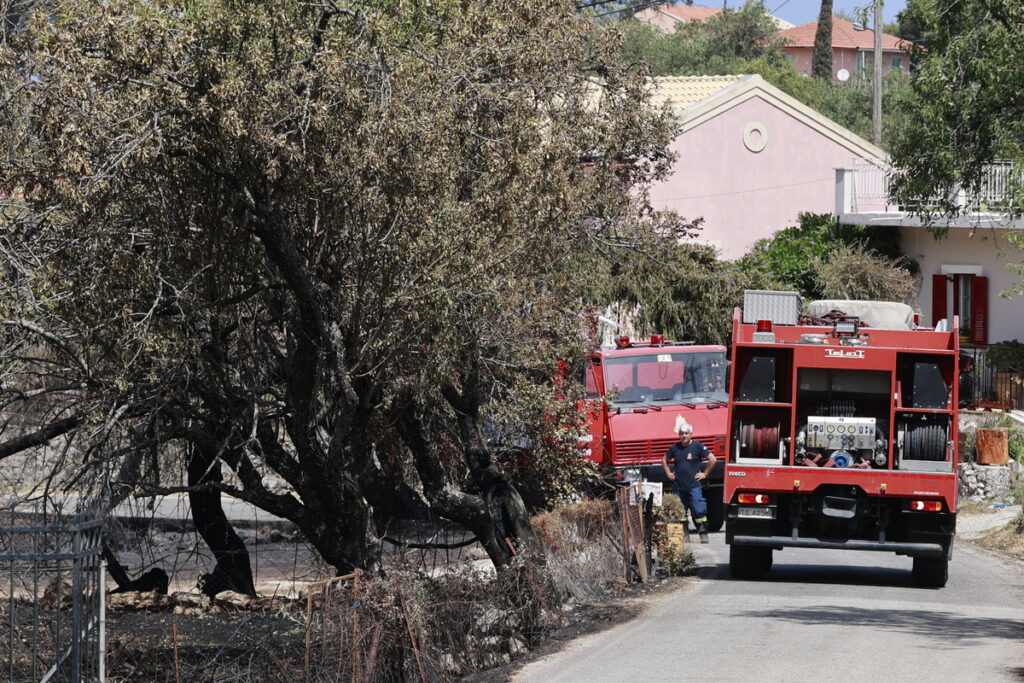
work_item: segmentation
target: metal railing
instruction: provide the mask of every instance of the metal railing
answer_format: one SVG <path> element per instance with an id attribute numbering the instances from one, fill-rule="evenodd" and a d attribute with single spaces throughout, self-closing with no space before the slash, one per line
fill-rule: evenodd
<path id="1" fill-rule="evenodd" d="M 1002 372 L 993 367 L 988 360 L 989 346 L 975 345 L 961 345 L 961 357 L 970 358 L 970 371 L 964 371 L 961 360 L 960 403 L 962 407 L 989 407 L 1024 410 L 1024 376 L 1020 373 Z"/>
<path id="2" fill-rule="evenodd" d="M 1004 213 L 1010 209 L 1014 198 L 1021 190 L 1021 179 L 1015 175 L 1012 162 L 1000 161 L 987 166 L 983 171 L 977 190 L 968 192 L 965 188 L 953 188 L 948 196 L 916 199 L 911 205 L 896 207 L 897 212 L 927 207 L 937 207 L 952 206 L 959 214 Z M 890 193 L 891 181 L 899 172 L 883 160 L 865 161 L 856 160 L 852 165 L 852 181 L 851 208 L 853 213 L 888 211 L 892 208 Z"/>
<path id="3" fill-rule="evenodd" d="M 9 506 L 0 515 L 0 629 L 4 629 L 0 650 L 8 655 L 7 673 L 10 681 L 63 681 L 104 680 L 105 574 L 102 562 L 102 516 L 96 509 L 66 516 L 59 506 L 35 503 Z"/>
<path id="4" fill-rule="evenodd" d="M 879 161 L 874 162 L 854 161 L 852 169 L 853 173 L 852 212 L 857 213 L 868 211 L 889 211 L 889 186 L 892 170 L 885 162 Z"/>

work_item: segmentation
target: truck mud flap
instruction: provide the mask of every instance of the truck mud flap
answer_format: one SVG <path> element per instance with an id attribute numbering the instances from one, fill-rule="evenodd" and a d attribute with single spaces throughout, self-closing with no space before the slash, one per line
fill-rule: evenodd
<path id="1" fill-rule="evenodd" d="M 904 542 L 884 542 L 852 539 L 844 541 L 830 541 L 811 538 L 795 538 L 788 536 L 758 536 L 736 535 L 729 542 L 735 545 L 768 546 L 776 548 L 789 547 L 874 551 L 891 552 L 916 557 L 947 557 L 947 550 L 939 543 Z"/>

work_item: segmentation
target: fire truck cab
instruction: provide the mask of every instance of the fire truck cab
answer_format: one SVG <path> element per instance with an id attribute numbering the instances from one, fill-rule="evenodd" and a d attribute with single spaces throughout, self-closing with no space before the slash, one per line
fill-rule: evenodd
<path id="1" fill-rule="evenodd" d="M 665 340 L 662 335 L 653 335 L 649 340 L 637 341 L 621 336 L 617 338 L 615 348 L 595 350 L 584 358 L 579 378 L 584 382 L 589 431 L 583 454 L 606 470 L 627 481 L 645 480 L 666 482 L 660 463 L 667 450 L 678 438 L 674 430 L 677 415 L 682 415 L 694 428 L 694 439 L 703 443 L 721 460 L 724 452 L 727 417 L 727 362 L 725 346 L 699 346 Z M 722 467 L 719 463 L 708 479 L 708 526 L 714 532 L 723 525 Z"/>
<path id="2" fill-rule="evenodd" d="M 956 524 L 957 492 L 958 324 L 941 322 L 937 329 L 917 327 L 910 306 L 888 302 L 813 301 L 804 315 L 796 292 L 749 291 L 733 318 L 733 359 L 730 386 L 728 449 L 725 465 L 726 539 L 730 547 L 730 570 L 735 577 L 754 578 L 770 570 L 774 551 L 792 547 L 885 551 L 913 558 L 912 581 L 921 586 L 942 587 L 946 582 Z"/>

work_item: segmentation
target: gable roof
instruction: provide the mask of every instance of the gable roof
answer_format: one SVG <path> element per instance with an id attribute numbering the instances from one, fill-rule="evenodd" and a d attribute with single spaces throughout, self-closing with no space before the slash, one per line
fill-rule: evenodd
<path id="1" fill-rule="evenodd" d="M 862 50 L 871 50 L 874 46 L 874 31 L 870 29 L 860 30 L 855 29 L 853 23 L 838 17 L 833 16 L 832 48 L 852 48 Z M 813 47 L 819 22 L 815 21 L 778 32 L 778 37 L 785 39 L 788 47 Z M 882 33 L 882 49 L 886 51 L 906 51 L 911 44 L 895 36 Z"/>
<path id="2" fill-rule="evenodd" d="M 658 77 L 654 79 L 655 90 L 654 101 L 659 104 L 666 103 L 676 113 L 682 134 L 713 118 L 719 114 L 757 96 L 860 157 L 868 160 L 883 159 L 888 157 L 883 150 L 768 83 L 761 76 L 756 75 L 703 77 Z"/>
<path id="3" fill-rule="evenodd" d="M 678 112 L 710 96 L 735 83 L 745 77 L 740 75 L 726 75 L 718 76 L 658 77 L 654 79 L 655 87 L 652 97 L 652 104 L 658 107 L 668 104 L 671 110 Z"/>

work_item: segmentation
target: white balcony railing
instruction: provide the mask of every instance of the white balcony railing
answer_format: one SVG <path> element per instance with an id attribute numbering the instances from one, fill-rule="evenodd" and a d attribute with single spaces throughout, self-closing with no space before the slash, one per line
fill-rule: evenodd
<path id="1" fill-rule="evenodd" d="M 837 169 L 836 208 L 838 214 L 895 213 L 913 213 L 933 206 L 937 211 L 951 203 L 956 215 L 1005 214 L 1024 183 L 1014 175 L 1012 162 L 999 162 L 986 167 L 977 192 L 969 192 L 961 188 L 954 189 L 948 197 L 935 197 L 916 200 L 911 204 L 894 206 L 890 197 L 890 181 L 899 172 L 882 160 L 871 162 L 858 160 L 846 169 Z"/>

